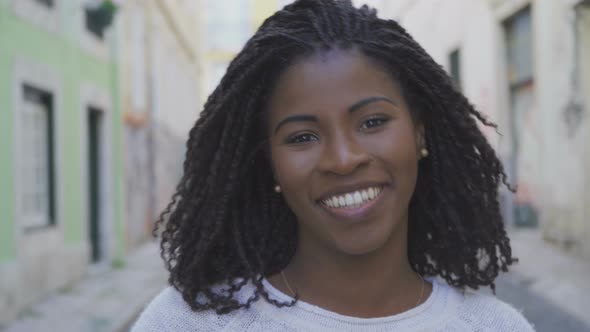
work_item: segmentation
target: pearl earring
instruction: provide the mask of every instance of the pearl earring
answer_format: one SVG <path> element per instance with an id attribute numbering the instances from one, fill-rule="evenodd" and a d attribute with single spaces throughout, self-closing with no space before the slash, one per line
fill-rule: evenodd
<path id="1" fill-rule="evenodd" d="M 279 193 L 281 192 L 281 188 L 280 185 L 276 185 L 274 188 L 275 192 Z"/>
<path id="2" fill-rule="evenodd" d="M 425 148 L 422 148 L 420 151 L 423 158 L 424 156 L 424 158 L 428 156 L 429 154 L 428 150 Z"/>

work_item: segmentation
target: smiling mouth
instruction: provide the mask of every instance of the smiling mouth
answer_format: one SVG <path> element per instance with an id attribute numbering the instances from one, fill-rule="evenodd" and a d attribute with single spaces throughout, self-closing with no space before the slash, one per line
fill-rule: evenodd
<path id="1" fill-rule="evenodd" d="M 336 195 L 331 196 L 327 198 L 320 200 L 321 204 L 333 210 L 345 210 L 358 209 L 369 205 L 378 198 L 383 190 L 383 186 L 372 186 L 361 190 L 358 190 L 347 193 Z"/>

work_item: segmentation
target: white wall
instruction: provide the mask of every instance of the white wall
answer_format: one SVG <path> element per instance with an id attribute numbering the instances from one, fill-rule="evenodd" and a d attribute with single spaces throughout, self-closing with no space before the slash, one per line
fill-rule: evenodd
<path id="1" fill-rule="evenodd" d="M 581 55 L 581 59 L 590 59 L 590 8 L 585 10 L 581 24 L 581 32 L 580 37 L 583 44 Z M 585 88 L 585 92 L 582 96 L 587 108 L 586 123 L 590 127 L 590 116 L 587 114 L 590 113 L 590 87 L 590 61 L 582 60 L 583 68 L 583 78 L 582 83 Z M 590 197 L 590 190 L 586 190 L 585 197 L 586 207 L 584 215 L 584 219 L 588 225 L 590 222 Z M 586 145 L 584 153 L 586 157 L 585 164 L 590 166 L 590 137 L 586 141 Z M 586 239 L 590 239 L 590 226 L 587 225 L 583 236 Z M 586 176 L 585 183 L 585 188 L 590 188 L 590 176 Z M 590 245 L 587 245 L 585 249 L 585 256 L 590 258 Z M 588 170 L 589 166 L 585 168 Z"/>
<path id="2" fill-rule="evenodd" d="M 535 1 L 537 17 L 535 22 L 536 64 L 536 72 L 539 78 L 537 104 L 542 113 L 542 125 L 543 167 L 541 203 L 543 228 L 546 236 L 576 251 L 581 251 L 588 241 L 587 234 L 589 227 L 584 215 L 588 189 L 584 186 L 588 165 L 583 151 L 587 151 L 588 141 L 588 122 L 576 117 L 570 125 L 566 120 L 568 104 L 572 97 L 571 73 L 575 70 L 573 59 L 574 43 L 572 29 L 573 10 L 567 2 L 558 2 L 549 0 Z M 586 118 L 588 113 L 588 105 L 585 109 Z"/>
<path id="3" fill-rule="evenodd" d="M 126 123 L 125 127 L 126 201 L 126 222 L 128 247 L 134 247 L 148 238 L 154 222 L 170 199 L 180 176 L 186 142 L 189 132 L 197 118 L 202 106 L 199 84 L 199 79 L 201 72 L 199 58 L 199 39 L 197 31 L 199 15 L 197 1 L 187 0 L 126 0 L 120 15 L 122 30 L 120 55 L 122 60 L 121 73 L 121 85 Z"/>
<path id="4" fill-rule="evenodd" d="M 152 24 L 152 61 L 151 65 L 154 85 L 152 92 L 154 110 L 157 123 L 167 126 L 178 138 L 186 139 L 188 132 L 194 123 L 200 110 L 200 98 L 198 88 L 198 75 L 197 64 L 185 51 L 178 41 L 174 31 L 170 29 L 165 17 L 158 12 L 154 12 Z"/>

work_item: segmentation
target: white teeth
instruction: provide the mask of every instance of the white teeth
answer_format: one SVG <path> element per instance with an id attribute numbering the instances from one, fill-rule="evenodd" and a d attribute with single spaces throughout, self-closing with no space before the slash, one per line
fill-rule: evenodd
<path id="1" fill-rule="evenodd" d="M 340 206 L 339 201 L 339 199 L 338 198 L 334 196 L 334 198 L 333 196 L 331 200 L 333 207 L 339 208 L 338 207 Z"/>
<path id="2" fill-rule="evenodd" d="M 331 208 L 356 208 L 367 202 L 372 200 L 377 197 L 380 193 L 382 189 L 381 187 L 371 187 L 363 190 L 358 190 L 353 192 L 342 195 L 336 195 L 322 201 L 327 206 Z"/>
<path id="3" fill-rule="evenodd" d="M 357 191 L 354 194 L 354 203 L 358 205 L 362 203 L 363 202 L 361 194 Z"/>
<path id="4" fill-rule="evenodd" d="M 346 202 L 346 205 L 350 206 L 353 205 L 354 201 L 353 196 L 350 194 L 346 194 L 345 198 Z"/>

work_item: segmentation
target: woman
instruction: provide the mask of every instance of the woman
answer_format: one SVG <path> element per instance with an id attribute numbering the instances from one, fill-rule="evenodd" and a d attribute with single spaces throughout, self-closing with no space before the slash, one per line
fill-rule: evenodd
<path id="1" fill-rule="evenodd" d="M 232 62 L 218 87 L 214 90 L 190 134 L 183 176 L 175 195 L 157 225 L 163 227 L 161 247 L 172 285 L 151 302 L 133 329 L 139 331 L 532 331 L 531 326 L 516 310 L 494 298 L 466 290 L 494 284 L 495 277 L 515 262 L 500 214 L 497 195 L 499 185 L 506 184 L 506 175 L 495 153 L 479 129 L 476 120 L 493 127 L 455 88 L 447 75 L 395 21 L 379 19 L 369 7 L 354 8 L 349 1 L 300 0 L 269 17 Z"/>

